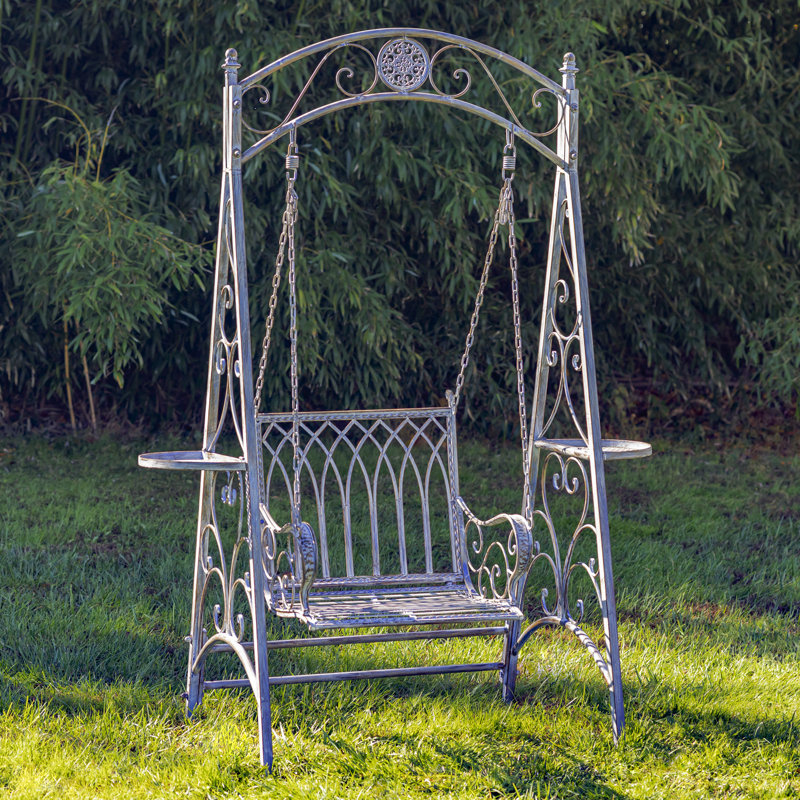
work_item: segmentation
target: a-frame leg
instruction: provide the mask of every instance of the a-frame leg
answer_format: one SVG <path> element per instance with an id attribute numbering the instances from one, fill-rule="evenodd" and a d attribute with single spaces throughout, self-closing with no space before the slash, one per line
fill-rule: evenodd
<path id="1" fill-rule="evenodd" d="M 203 686 L 204 659 L 198 665 L 198 658 L 203 653 L 206 637 L 203 627 L 204 588 L 207 579 L 209 550 L 209 527 L 214 515 L 214 503 L 215 475 L 201 470 L 194 570 L 191 619 L 190 624 L 186 698 L 188 717 L 203 700 Z M 220 422 L 219 415 L 220 392 L 222 375 L 216 364 L 217 344 L 220 340 L 222 323 L 220 312 L 224 303 L 221 293 L 228 280 L 229 262 L 225 233 L 229 186 L 227 176 L 223 175 L 221 186 L 212 308 L 207 387 L 204 412 L 203 451 L 214 450 Z"/>
<path id="2" fill-rule="evenodd" d="M 576 306 L 581 322 L 581 344 L 583 389 L 585 402 L 592 502 L 594 507 L 594 524 L 597 547 L 597 577 L 604 632 L 606 656 L 610 674 L 605 675 L 609 687 L 612 709 L 612 723 L 615 742 L 624 728 L 624 712 L 617 625 L 617 617 L 612 565 L 604 466 L 597 391 L 593 341 L 589 303 L 586 261 L 577 173 L 574 169 L 569 172 L 568 195 L 568 207 L 570 214 L 570 235 L 576 274 Z"/>
<path id="3" fill-rule="evenodd" d="M 534 632 L 545 625 L 560 625 L 573 632 L 594 660 L 609 688 L 614 741 L 618 739 L 624 727 L 624 716 L 617 623 L 606 496 L 603 447 L 600 427 L 594 351 L 588 292 L 587 272 L 577 171 L 577 128 L 578 94 L 574 85 L 575 57 L 567 53 L 562 70 L 566 99 L 557 148 L 566 165 L 557 169 L 552 210 L 551 227 L 529 448 L 531 506 L 526 513 L 536 536 L 550 540 L 547 555 L 553 571 L 554 597 L 546 586 L 542 592 L 542 614 L 520 635 L 514 648 L 516 653 Z M 598 598 L 603 623 L 604 646 L 600 647 L 580 628 L 584 602 L 576 601 L 574 610 L 570 605 L 569 588 L 573 573 L 589 575 L 589 585 Z M 578 524 L 560 538 L 547 501 L 556 493 L 586 499 Z M 596 556 L 582 563 L 576 556 L 577 540 L 594 533 Z M 569 432 L 553 439 L 553 423 L 562 411 Z M 558 320 L 559 311 L 569 308 L 568 325 Z M 554 371 L 557 379 L 549 381 Z"/>
<path id="4" fill-rule="evenodd" d="M 251 684 L 257 700 L 261 764 L 271 769 L 273 757 L 267 641 L 265 614 L 265 576 L 259 505 L 260 491 L 260 443 L 256 427 L 253 380 L 244 220 L 241 157 L 243 153 L 241 135 L 242 91 L 236 80 L 236 72 L 239 66 L 235 51 L 228 50 L 223 67 L 226 73 L 226 89 L 228 97 L 229 135 L 226 155 L 230 167 L 232 232 L 232 262 L 235 275 L 235 304 L 237 327 L 237 353 L 241 367 L 238 371 L 239 407 L 241 414 L 241 433 L 244 459 L 247 465 L 244 475 L 247 528 L 247 538 L 250 554 L 250 590 L 249 595 L 254 641 L 254 665 L 255 679 Z"/>
<path id="5" fill-rule="evenodd" d="M 238 63 L 235 50 L 228 50 L 223 67 L 226 76 L 223 113 L 223 173 L 218 234 L 203 447 L 204 454 L 216 453 L 220 431 L 229 423 L 242 452 L 228 472 L 228 484 L 220 493 L 221 502 L 238 507 L 238 531 L 230 553 L 226 553 L 214 495 L 221 482 L 216 480 L 218 467 L 204 467 L 201 480 L 187 688 L 187 711 L 189 715 L 202 700 L 204 660 L 216 644 L 235 653 L 241 661 L 257 702 L 261 764 L 271 769 L 273 758 L 267 641 L 264 556 L 259 507 L 260 490 L 259 443 L 255 419 L 241 172 L 241 89 L 237 83 Z M 235 611 L 236 599 L 243 592 L 246 596 L 253 632 L 253 660 L 243 646 L 244 620 Z M 215 605 L 210 637 L 203 627 L 209 590 L 221 594 L 221 603 Z M 243 547 L 247 547 L 249 572 L 239 574 L 238 554 Z"/>

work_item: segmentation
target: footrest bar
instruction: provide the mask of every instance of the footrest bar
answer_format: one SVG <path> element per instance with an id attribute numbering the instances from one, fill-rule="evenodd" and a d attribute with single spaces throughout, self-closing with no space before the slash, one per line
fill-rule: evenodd
<path id="1" fill-rule="evenodd" d="M 270 677 L 269 682 L 270 686 L 349 680 L 354 680 L 457 673 L 499 670 L 503 668 L 503 662 L 486 662 L 479 663 L 368 670 L 281 676 Z M 209 691 L 217 689 L 251 687 L 248 679 L 229 679 L 227 680 L 209 680 L 204 682 L 203 689 Z"/>
<path id="2" fill-rule="evenodd" d="M 289 639 L 267 641 L 267 650 L 288 649 L 302 647 L 311 647 L 365 643 L 402 641 L 428 639 L 465 638 L 469 637 L 505 635 L 506 631 L 505 626 L 402 632 L 382 634 L 370 634 L 316 637 L 307 639 Z M 230 645 L 220 644 L 210 647 L 211 652 L 231 652 Z M 242 642 L 242 646 L 249 650 L 253 649 L 253 642 Z"/>

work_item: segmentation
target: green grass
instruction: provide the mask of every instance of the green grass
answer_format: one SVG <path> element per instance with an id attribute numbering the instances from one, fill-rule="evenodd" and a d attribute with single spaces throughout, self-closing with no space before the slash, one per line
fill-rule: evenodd
<path id="1" fill-rule="evenodd" d="M 136 453 L 185 443 L 28 438 L 5 443 L 0 455 L 0 797 L 138 798 L 309 797 L 763 798 L 800 797 L 800 457 L 746 449 L 660 445 L 651 461 L 610 465 L 607 471 L 627 717 L 627 733 L 618 748 L 612 742 L 605 687 L 584 650 L 566 633 L 548 630 L 531 640 L 521 658 L 518 703 L 503 705 L 495 675 L 439 677 L 285 688 L 274 691 L 275 769 L 270 777 L 258 765 L 254 702 L 246 692 L 210 692 L 195 719 L 185 720 L 180 693 L 184 687 L 196 498 L 196 476 L 137 469 Z M 301 667 L 322 670 L 497 658 L 499 644 L 493 640 L 408 643 L 275 654 L 270 663 L 275 674 Z M 462 490 L 468 501 L 489 495 L 497 505 L 519 506 L 517 450 L 462 444 Z M 530 577 L 528 603 L 533 606 L 546 577 L 543 571 Z M 212 669 L 225 673 L 232 666 L 221 658 Z"/>

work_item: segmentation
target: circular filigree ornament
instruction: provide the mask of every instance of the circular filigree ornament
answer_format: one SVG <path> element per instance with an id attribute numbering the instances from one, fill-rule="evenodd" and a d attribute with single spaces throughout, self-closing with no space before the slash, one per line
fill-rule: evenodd
<path id="1" fill-rule="evenodd" d="M 380 49 L 377 60 L 379 75 L 384 84 L 391 89 L 403 92 L 412 91 L 419 88 L 425 81 L 428 76 L 430 65 L 429 56 L 423 47 L 415 41 L 407 39 L 396 39 L 388 42 Z"/>

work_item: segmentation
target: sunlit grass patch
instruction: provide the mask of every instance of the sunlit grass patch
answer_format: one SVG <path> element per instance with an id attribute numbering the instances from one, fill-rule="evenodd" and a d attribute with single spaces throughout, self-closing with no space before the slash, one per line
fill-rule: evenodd
<path id="1" fill-rule="evenodd" d="M 516 703 L 504 705 L 495 673 L 284 687 L 273 691 L 275 770 L 270 777 L 259 767 L 254 699 L 245 691 L 209 692 L 194 719 L 186 720 L 180 695 L 184 688 L 197 486 L 194 476 L 138 470 L 135 455 L 153 443 L 29 439 L 11 442 L 0 465 L 0 791 L 7 797 L 135 798 L 156 797 L 522 797 L 554 798 L 797 797 L 800 792 L 800 485 L 800 458 L 731 450 L 668 454 L 659 447 L 650 463 L 609 465 L 608 483 L 627 720 L 626 734 L 617 748 L 612 742 L 606 688 L 588 656 L 567 632 L 546 630 L 532 638 L 522 653 Z M 498 659 L 499 640 L 400 643 L 272 653 L 269 662 L 274 674 L 299 670 L 324 671 Z M 517 451 L 468 442 L 464 446 L 463 494 L 480 498 L 492 487 L 491 504 L 519 504 Z M 547 573 L 533 572 L 525 599 L 534 611 Z M 235 661 L 223 656 L 209 662 L 210 673 L 233 674 Z M 599 614 L 587 597 L 587 628 L 599 638 Z M 283 636 L 297 629 L 273 620 L 272 635 Z"/>

